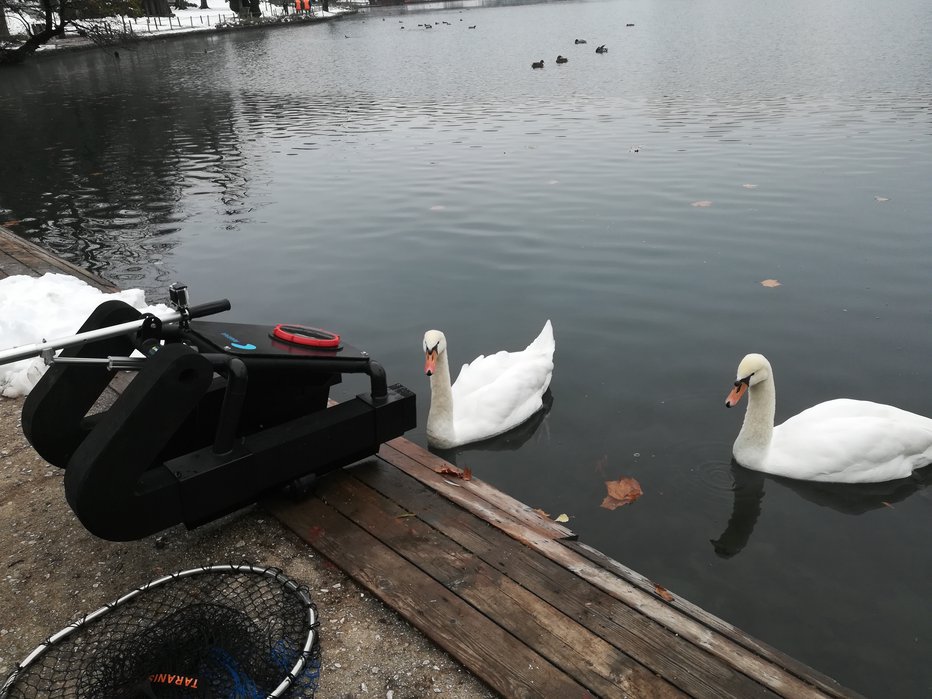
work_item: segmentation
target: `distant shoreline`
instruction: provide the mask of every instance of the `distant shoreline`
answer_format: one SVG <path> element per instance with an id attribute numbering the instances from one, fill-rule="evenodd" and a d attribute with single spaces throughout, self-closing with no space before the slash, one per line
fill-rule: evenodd
<path id="1" fill-rule="evenodd" d="M 327 16 L 311 15 L 303 15 L 297 18 L 294 14 L 281 16 L 277 19 L 273 17 L 260 17 L 258 22 L 247 20 L 233 24 L 221 23 L 213 26 L 163 31 L 148 33 L 134 32 L 131 39 L 110 44 L 97 44 L 85 37 L 70 35 L 50 42 L 35 52 L 29 60 L 46 59 L 65 53 L 70 53 L 97 49 L 110 52 L 142 42 L 190 37 L 197 34 L 207 34 L 212 35 L 225 32 L 301 26 L 335 20 L 345 15 L 353 15 L 358 13 L 358 8 L 343 5 Z"/>

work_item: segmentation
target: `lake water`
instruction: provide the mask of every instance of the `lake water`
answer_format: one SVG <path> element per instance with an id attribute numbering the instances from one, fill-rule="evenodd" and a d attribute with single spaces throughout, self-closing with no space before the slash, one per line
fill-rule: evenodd
<path id="1" fill-rule="evenodd" d="M 170 281 L 187 281 L 195 302 L 229 297 L 233 319 L 248 322 L 303 322 L 335 330 L 385 364 L 389 378 L 418 392 L 419 427 L 407 436 L 423 445 L 429 394 L 420 343 L 426 328 L 445 330 L 454 367 L 492 350 L 523 348 L 551 318 L 558 344 L 550 410 L 521 433 L 445 456 L 532 506 L 567 515 L 581 539 L 735 625 L 871 697 L 925 697 L 932 694 L 932 492 L 925 479 L 868 487 L 814 485 L 761 477 L 730 465 L 730 450 L 745 411 L 722 407 L 740 357 L 753 350 L 769 355 L 779 384 L 778 421 L 830 397 L 867 398 L 932 416 L 932 5 L 925 0 L 786 2 L 634 0 L 532 4 L 483 3 L 380 9 L 326 24 L 185 39 L 42 61 L 0 73 L 3 154 L 0 163 L 0 223 L 124 286 L 142 286 L 158 301 Z M 613 512 L 601 508 L 605 479 L 636 477 L 645 495 Z M 365 389 L 348 380 L 345 394 Z"/>

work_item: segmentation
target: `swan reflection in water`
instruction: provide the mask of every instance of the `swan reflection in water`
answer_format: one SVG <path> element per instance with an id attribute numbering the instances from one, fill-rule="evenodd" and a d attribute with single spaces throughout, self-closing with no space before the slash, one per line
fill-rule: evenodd
<path id="1" fill-rule="evenodd" d="M 805 481 L 770 475 L 744 468 L 732 461 L 733 488 L 733 505 L 731 515 L 725 529 L 718 538 L 710 540 L 717 555 L 723 558 L 730 558 L 741 552 L 748 542 L 761 512 L 765 491 L 765 482 L 771 480 L 789 488 L 805 499 L 818 505 L 828 507 L 844 514 L 859 515 L 899 502 L 932 484 L 932 465 L 913 472 L 912 476 L 898 480 L 875 483 L 852 484 Z"/>
<path id="2" fill-rule="evenodd" d="M 549 433 L 548 427 L 545 422 L 553 403 L 552 391 L 548 389 L 542 397 L 542 408 L 523 423 L 503 434 L 485 440 L 447 449 L 442 448 L 431 445 L 427 447 L 430 452 L 442 457 L 453 465 L 457 465 L 457 456 L 468 451 L 514 451 L 519 449 L 534 437 L 541 439 L 549 439 Z"/>

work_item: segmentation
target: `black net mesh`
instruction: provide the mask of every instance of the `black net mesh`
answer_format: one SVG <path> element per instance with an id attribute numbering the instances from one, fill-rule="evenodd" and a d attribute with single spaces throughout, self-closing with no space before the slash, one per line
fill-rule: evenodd
<path id="1" fill-rule="evenodd" d="M 180 572 L 149 583 L 63 629 L 37 648 L 14 670 L 0 690 L 0 699 L 28 698 L 69 699 L 149 699 L 201 697 L 247 699 L 271 697 L 314 697 L 320 668 L 316 610 L 305 589 L 275 569 L 241 566 L 216 566 Z"/>

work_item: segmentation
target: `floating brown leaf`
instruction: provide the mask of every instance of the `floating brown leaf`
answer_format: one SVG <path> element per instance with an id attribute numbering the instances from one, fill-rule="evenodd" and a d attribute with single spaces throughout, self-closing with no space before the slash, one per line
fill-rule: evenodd
<path id="1" fill-rule="evenodd" d="M 691 206 L 699 208 L 706 208 L 712 206 L 712 201 L 708 200 L 700 200 L 691 203 Z"/>
<path id="2" fill-rule="evenodd" d="M 670 592 L 660 585 L 655 583 L 655 592 L 663 599 L 668 602 L 672 602 L 674 600 L 674 596 Z"/>
<path id="3" fill-rule="evenodd" d="M 761 280 L 760 284 L 765 287 L 778 287 L 782 285 L 778 280 L 774 279 L 766 279 L 762 281 Z"/>
<path id="4" fill-rule="evenodd" d="M 622 477 L 616 481 L 605 481 L 608 494 L 601 503 L 601 507 L 606 509 L 613 510 L 620 506 L 633 502 L 643 494 L 640 484 L 633 478 Z"/>
<path id="5" fill-rule="evenodd" d="M 606 509 L 613 510 L 620 506 L 626 504 L 609 496 L 606 496 L 600 505 L 601 507 Z"/>
<path id="6" fill-rule="evenodd" d="M 619 500 L 633 501 L 642 495 L 642 490 L 640 485 L 635 479 L 627 477 L 623 477 L 615 481 L 606 481 L 606 485 L 609 496 Z"/>

